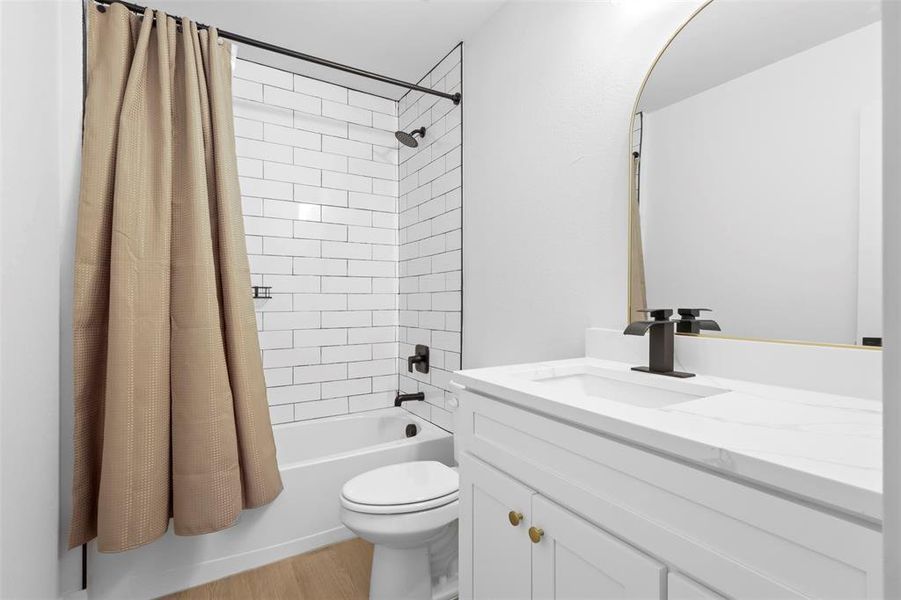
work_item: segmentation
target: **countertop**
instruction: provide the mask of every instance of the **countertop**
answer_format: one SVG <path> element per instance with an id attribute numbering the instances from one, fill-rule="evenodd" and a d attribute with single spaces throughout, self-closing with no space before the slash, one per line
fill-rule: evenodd
<path id="1" fill-rule="evenodd" d="M 831 512 L 879 525 L 882 514 L 882 405 L 876 401 L 704 375 L 682 381 L 725 389 L 724 393 L 658 408 L 644 408 L 575 392 L 559 392 L 541 382 L 525 379 L 524 374 L 541 368 L 545 377 L 583 367 L 629 372 L 633 365 L 609 360 L 580 358 L 558 361 L 465 370 L 453 374 L 452 381 L 467 388 L 560 420 L 669 455 L 715 472 L 789 496 Z M 654 379 L 662 376 L 639 374 Z"/>

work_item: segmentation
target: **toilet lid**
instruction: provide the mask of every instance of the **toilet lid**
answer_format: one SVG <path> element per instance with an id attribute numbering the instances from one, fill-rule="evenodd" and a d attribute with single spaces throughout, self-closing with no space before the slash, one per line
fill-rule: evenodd
<path id="1" fill-rule="evenodd" d="M 459 479 L 456 471 L 436 461 L 417 461 L 389 465 L 366 472 L 348 481 L 342 489 L 342 496 L 352 503 L 360 505 L 391 506 L 422 503 L 441 498 L 455 497 L 459 487 Z"/>
<path id="2" fill-rule="evenodd" d="M 342 495 L 340 498 L 340 503 L 345 509 L 355 512 L 373 515 L 396 515 L 401 514 L 435 512 L 432 509 L 439 509 L 451 506 L 456 506 L 459 496 L 459 492 L 454 492 L 445 496 L 423 502 L 393 505 L 379 505 L 356 503 L 349 500 Z M 452 514 L 456 515 L 455 510 Z"/>

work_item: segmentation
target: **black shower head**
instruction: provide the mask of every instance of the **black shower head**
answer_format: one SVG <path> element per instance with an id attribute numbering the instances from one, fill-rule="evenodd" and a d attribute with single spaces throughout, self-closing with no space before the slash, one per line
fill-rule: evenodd
<path id="1" fill-rule="evenodd" d="M 403 131 L 396 131 L 395 134 L 396 139 L 401 143 L 409 147 L 414 148 L 418 147 L 418 141 L 415 137 L 417 134 L 421 137 L 425 137 L 426 127 L 421 127 L 408 133 Z"/>

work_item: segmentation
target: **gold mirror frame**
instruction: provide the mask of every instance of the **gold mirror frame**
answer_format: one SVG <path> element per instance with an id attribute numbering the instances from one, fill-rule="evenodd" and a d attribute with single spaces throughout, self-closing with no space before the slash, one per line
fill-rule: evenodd
<path id="1" fill-rule="evenodd" d="M 635 308 L 648 308 L 644 306 L 633 305 L 637 295 L 645 295 L 645 286 L 643 278 L 641 285 L 636 285 L 633 279 L 634 269 L 644 269 L 643 260 L 637 266 L 633 251 L 634 238 L 638 235 L 638 222 L 635 218 L 635 212 L 637 207 L 635 195 L 635 162 L 632 156 L 635 131 L 635 116 L 643 93 L 648 81 L 661 58 L 682 31 L 706 8 L 712 4 L 715 0 L 705 0 L 675 31 L 657 54 L 643 79 L 634 103 L 629 124 L 629 140 L 627 156 L 628 164 L 628 239 L 627 258 L 628 262 L 626 287 L 627 291 L 627 324 L 638 319 Z M 723 335 L 703 335 L 678 333 L 675 335 L 697 337 L 704 339 L 731 340 L 798 345 L 805 346 L 826 347 L 873 351 L 881 351 L 882 347 L 847 344 L 793 340 L 742 337 Z"/>

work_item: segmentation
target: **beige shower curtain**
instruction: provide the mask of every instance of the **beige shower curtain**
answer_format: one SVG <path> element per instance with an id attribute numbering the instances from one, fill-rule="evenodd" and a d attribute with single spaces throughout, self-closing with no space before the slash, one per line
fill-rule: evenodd
<path id="1" fill-rule="evenodd" d="M 148 543 L 166 532 L 171 515 L 176 535 L 196 535 L 232 526 L 241 510 L 271 502 L 281 490 L 261 364 L 243 230 L 234 143 L 229 50 L 213 29 L 200 31 L 188 20 L 180 27 L 167 15 L 147 10 L 141 18 L 116 3 L 104 11 L 89 2 L 87 91 L 75 268 L 74 331 L 75 406 L 73 508 L 69 544 L 73 547 L 97 537 L 100 552 L 122 551 Z"/>

